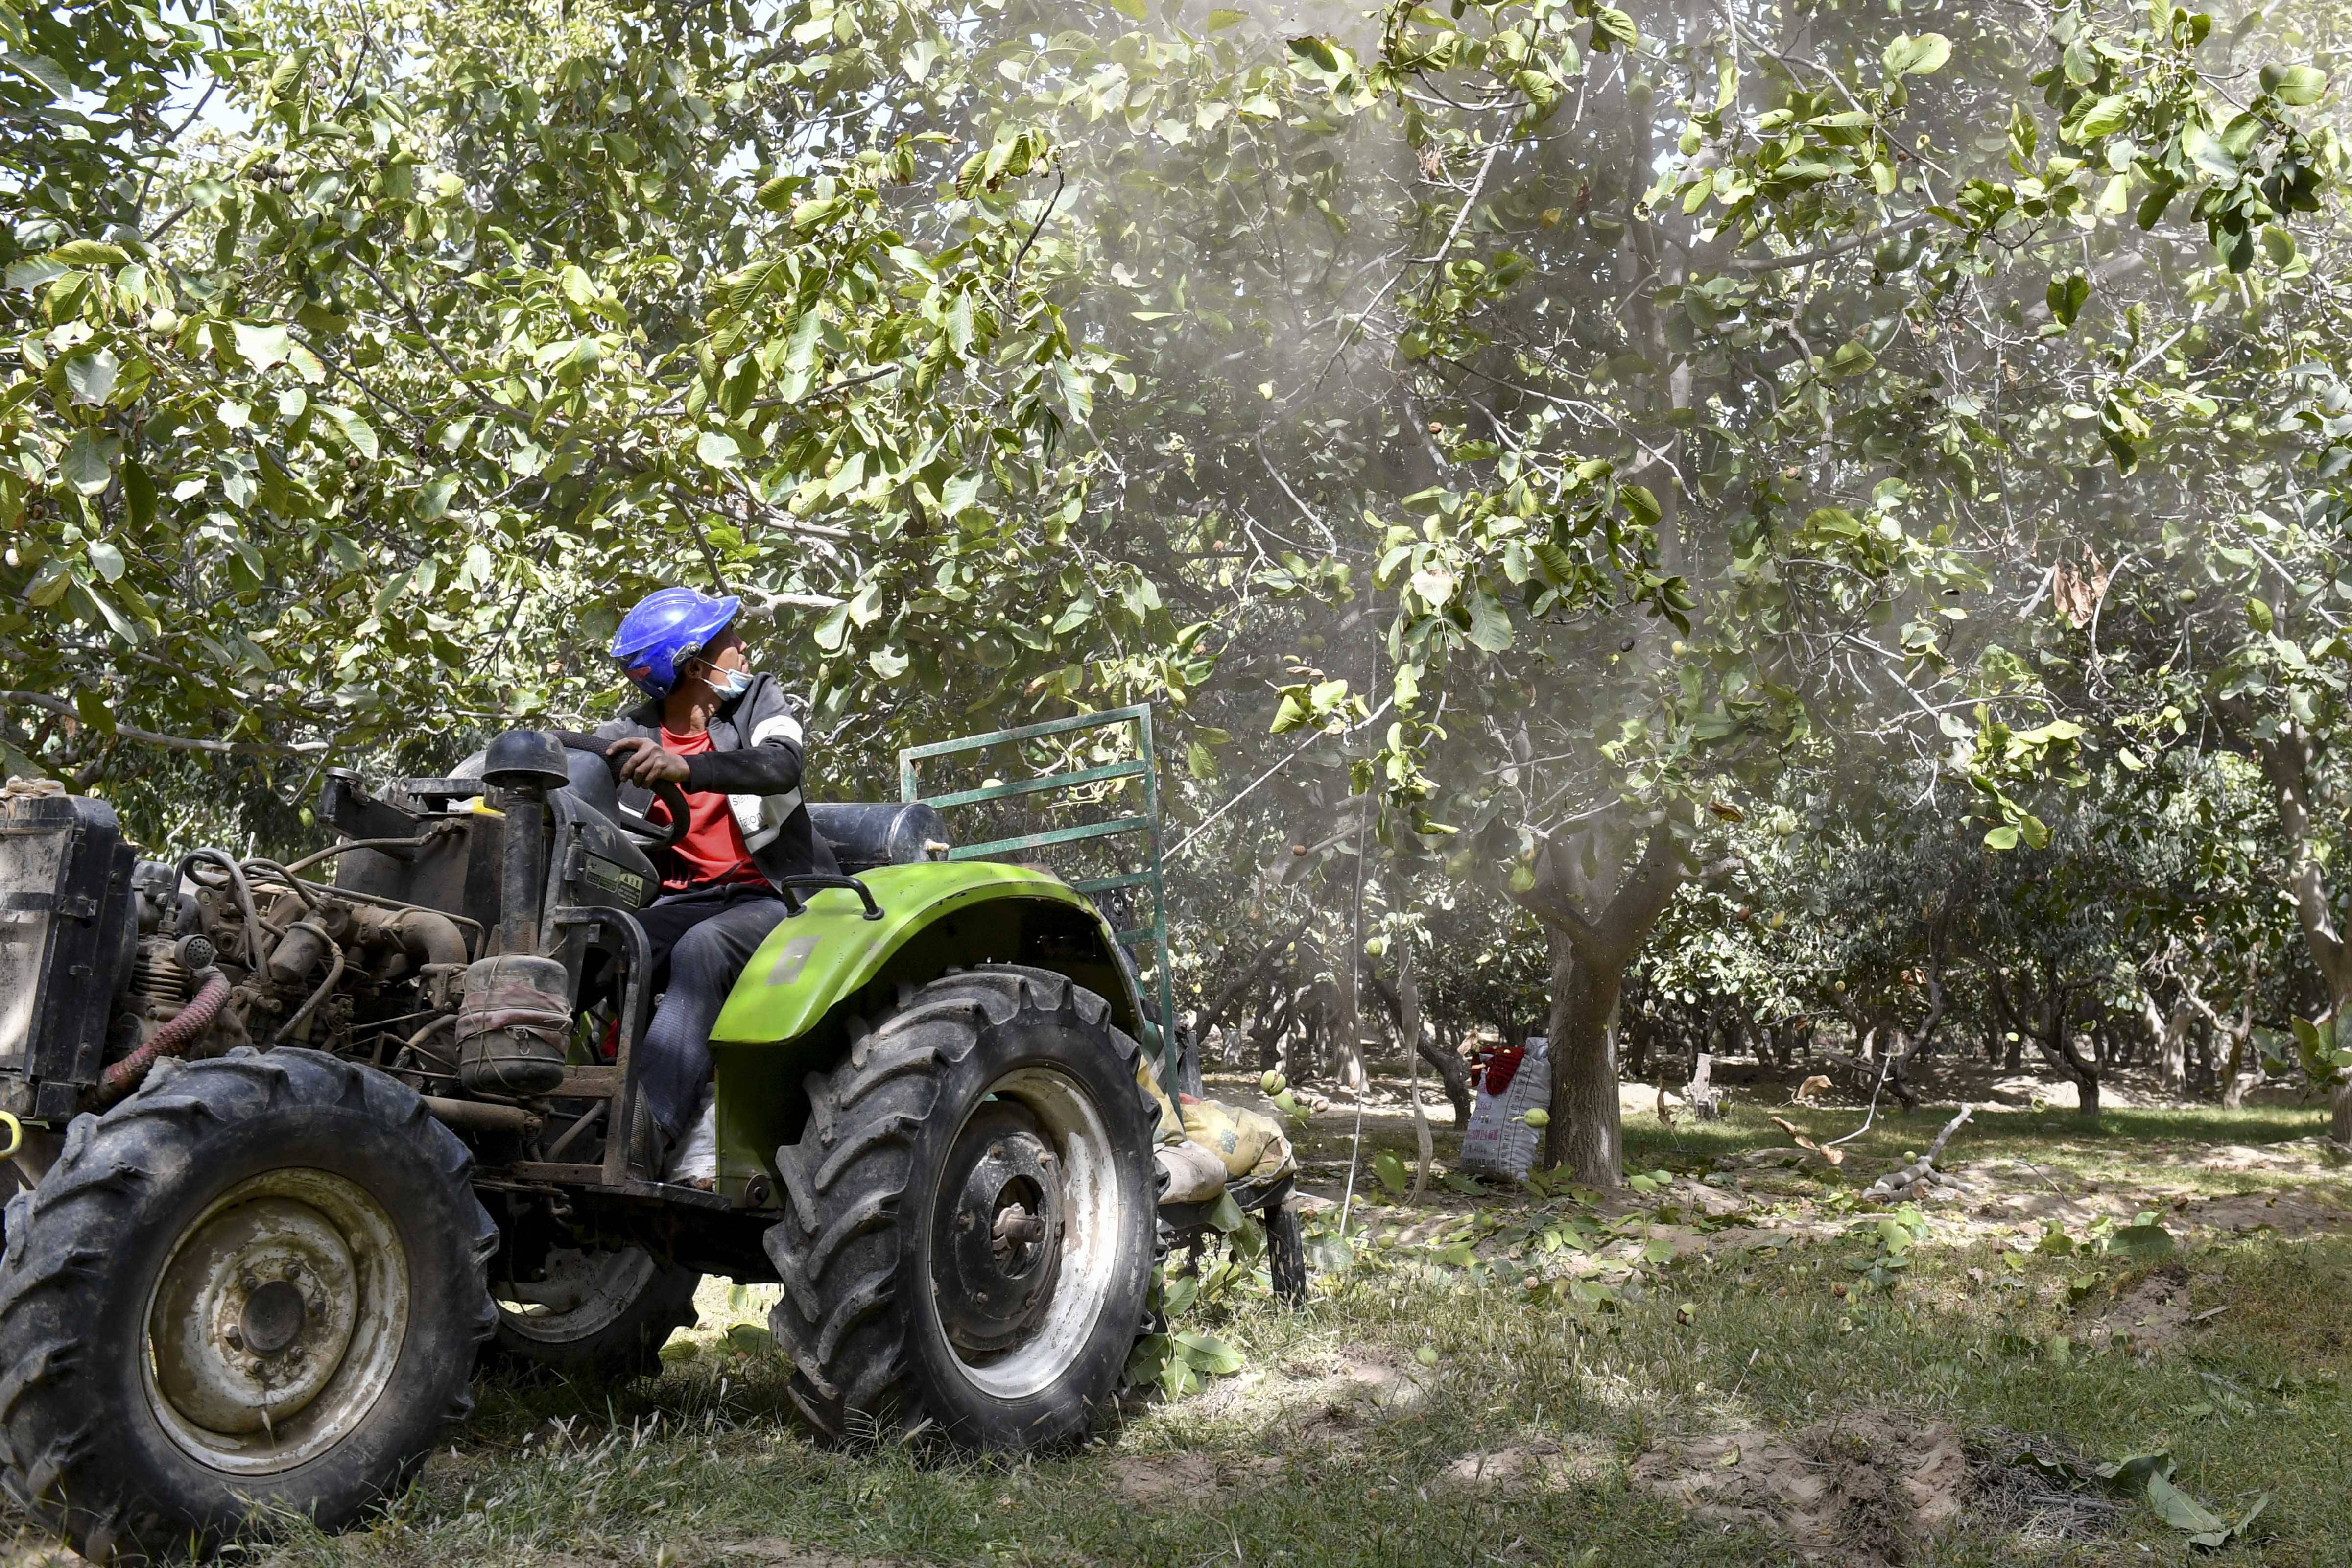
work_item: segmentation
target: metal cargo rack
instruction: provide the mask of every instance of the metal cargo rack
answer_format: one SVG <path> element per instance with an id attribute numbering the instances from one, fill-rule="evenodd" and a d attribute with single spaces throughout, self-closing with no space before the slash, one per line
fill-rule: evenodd
<path id="1" fill-rule="evenodd" d="M 1130 778 L 1141 779 L 1143 802 L 1141 813 L 955 846 L 948 854 L 950 860 L 1003 859 L 1056 847 L 1081 844 L 1113 854 L 1138 839 L 1141 865 L 1106 875 L 1070 879 L 1070 886 L 1095 901 L 1113 925 L 1118 944 L 1130 952 L 1149 949 L 1156 989 L 1158 1042 L 1146 1042 L 1159 1058 L 1161 1081 L 1172 1089 L 1183 1079 L 1174 1017 L 1172 972 L 1169 943 L 1156 753 L 1150 707 L 1137 705 L 906 748 L 898 753 L 902 800 L 941 810 L 1024 799 L 1040 811 L 1071 804 L 1071 793 Z M 1049 737 L 1082 738 L 1088 731 L 1131 731 L 1133 756 L 1108 763 L 926 795 L 919 764 Z M 1107 905 L 1103 896 L 1130 890 L 1149 895 L 1149 919 L 1120 929 L 1116 902 Z"/>

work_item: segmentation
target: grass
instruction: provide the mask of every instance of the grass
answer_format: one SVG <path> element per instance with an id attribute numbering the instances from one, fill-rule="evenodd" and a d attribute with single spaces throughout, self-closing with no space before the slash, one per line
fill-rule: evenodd
<path id="1" fill-rule="evenodd" d="M 1939 1226 L 1883 1293 L 1860 1274 L 1876 1242 L 1837 1233 L 1781 1249 L 1654 1268 L 1616 1304 L 1586 1305 L 1521 1289 L 1516 1268 L 1435 1268 L 1425 1249 L 1370 1247 L 1295 1314 L 1247 1282 L 1191 1310 L 1186 1321 L 1242 1349 L 1245 1369 L 1178 1402 L 1136 1401 L 1097 1446 L 1073 1456 L 1005 1463 L 893 1442 L 846 1453 L 814 1446 L 789 1417 L 774 1363 L 728 1348 L 727 1324 L 757 1318 L 768 1291 L 730 1306 L 724 1286 L 708 1285 L 697 1352 L 652 1383 L 611 1394 L 486 1385 L 478 1415 L 409 1493 L 371 1525 L 333 1538 L 297 1529 L 257 1552 L 272 1568 L 766 1562 L 824 1568 L 866 1563 L 1150 1565 L 1546 1563 L 1699 1568 L 1800 1560 L 1767 1537 L 1701 1523 L 1628 1480 L 1627 1466 L 1651 1446 L 1685 1436 L 1803 1426 L 1843 1412 L 1893 1409 L 1947 1423 L 2000 1454 L 2000 1432 L 2035 1434 L 2095 1461 L 2166 1446 L 2179 1459 L 2179 1485 L 2233 1516 L 2268 1492 L 2255 1542 L 2229 1549 L 2234 1560 L 2294 1568 L 2352 1568 L 2352 1236 L 2255 1234 L 2197 1244 L 2182 1254 L 2192 1307 L 2228 1309 L 2164 1360 L 2083 1352 L 2070 1295 L 2109 1300 L 2151 1268 L 2119 1258 L 2007 1253 L 1997 1237 Z M 1979 1118 L 1962 1157 L 2025 1158 L 2084 1177 L 2186 1159 L 2196 1147 L 2299 1139 L 2319 1127 L 2315 1115 L 2264 1110 L 2222 1112 L 2111 1111 L 2095 1131 L 2022 1111 Z M 1977 1517 L 1916 1548 L 1907 1560 L 1930 1564 L 2187 1563 L 2183 1538 L 2135 1502 L 2106 1534 L 2032 1543 Z M 1744 1111 L 1725 1123 L 1629 1129 L 1629 1163 L 1696 1169 L 1719 1155 L 1787 1142 L 1762 1116 Z M 1462 1456 L 1535 1442 L 1560 1443 L 1590 1468 L 1566 1485 L 1480 1493 L 1446 1482 Z M 1414 1372 L 1419 1403 L 1381 1408 L 1334 1398 L 1333 1367 L 1379 1361 Z M 1893 1116 L 1855 1145 L 1854 1165 L 1883 1164 L 1926 1142 L 1941 1116 Z M 1825 1136 L 1852 1128 L 1852 1111 L 1790 1116 Z M 1455 1209 L 1514 1210 L 1528 1200 L 1446 1195 Z M 1379 1141 L 1410 1156 L 1412 1130 L 1380 1121 Z M 1157 1473 L 1179 1478 L 1157 1500 L 1136 1492 Z M 1832 1196 L 1814 1210 L 1850 1216 L 1851 1196 Z M 1306 1143 L 1328 1156 L 1332 1135 L 1319 1125 Z M 2274 1172 L 2231 1172 L 2226 1180 L 2286 1181 Z"/>
<path id="2" fill-rule="evenodd" d="M 2243 1108 L 2116 1109 L 2086 1121 L 2070 1110 L 1979 1109 L 1949 1153 L 1969 1161 L 1997 1159 L 2054 1163 L 2083 1177 L 2120 1179 L 2144 1174 L 2151 1163 L 2164 1164 L 2170 1177 L 2197 1191 L 2263 1192 L 2291 1179 L 2259 1170 L 2207 1169 L 2201 1159 L 2212 1148 L 2267 1145 L 2325 1135 L 2329 1126 L 2326 1109 L 2266 1106 Z M 1771 1119 L 1779 1116 L 1817 1141 L 1843 1138 L 1863 1125 L 1864 1112 L 1853 1107 L 1759 1107 L 1738 1102 L 1720 1121 L 1700 1121 L 1684 1115 L 1670 1127 L 1649 1116 L 1626 1116 L 1622 1142 L 1627 1170 L 1702 1171 L 1718 1158 L 1790 1143 Z M 1924 1150 L 1952 1115 L 1950 1107 L 1908 1110 L 1883 1105 L 1869 1131 L 1843 1144 L 1851 1169 L 1876 1171 L 1900 1163 L 1904 1153 Z M 1346 1107 L 1317 1119 L 1296 1142 L 1303 1160 L 1345 1170 L 1353 1122 Z M 1385 1149 L 1411 1163 L 1416 1148 L 1410 1115 L 1386 1111 L 1365 1119 L 1364 1160 Z M 1437 1139 L 1441 1162 L 1454 1141 L 1441 1128 Z"/>
<path id="3" fill-rule="evenodd" d="M 2242 1243 L 2192 1258 L 2195 1299 L 2231 1303 L 2231 1327 L 2187 1356 L 2147 1366 L 2112 1354 L 2053 1363 L 2045 1347 L 2075 1262 L 2038 1259 L 2017 1287 L 1987 1302 L 1967 1289 L 1967 1269 L 1993 1262 L 1989 1249 L 1933 1257 L 1887 1299 L 1837 1299 L 1827 1287 L 1843 1273 L 1835 1247 L 1798 1248 L 1750 1269 L 1688 1270 L 1616 1311 L 1580 1310 L 1408 1267 L 1362 1266 L 1301 1317 L 1245 1299 L 1202 1320 L 1249 1354 L 1253 1384 L 1137 1412 L 1097 1450 L 1052 1461 L 992 1464 L 892 1446 L 854 1455 L 814 1448 L 780 1418 L 773 1374 L 700 1361 L 608 1405 L 561 1394 L 494 1393 L 461 1452 L 369 1532 L 290 1541 L 270 1559 L 280 1564 L 523 1563 L 541 1552 L 635 1563 L 716 1562 L 730 1539 L 780 1538 L 852 1557 L 946 1563 L 1664 1563 L 1685 1568 L 1779 1560 L 1763 1539 L 1706 1530 L 1625 1484 L 1619 1465 L 1588 1486 L 1525 1495 L 1468 1496 L 1440 1483 L 1459 1455 L 1537 1437 L 1576 1437 L 1622 1461 L 1665 1435 L 1802 1426 L 1837 1409 L 1902 1408 L 1977 1433 L 1994 1427 L 2053 1435 L 2095 1458 L 2171 1446 L 2184 1486 L 2225 1510 L 2268 1490 L 2267 1541 L 2241 1555 L 2277 1565 L 2352 1563 L 2342 1510 L 2352 1490 L 2352 1355 L 2346 1345 L 2352 1238 Z M 1411 1414 L 1350 1427 L 1338 1454 L 1299 1434 L 1312 1411 L 1285 1405 L 1283 1367 L 1339 1345 L 1436 1353 L 1428 1404 Z M 1932 1563 L 2182 1562 L 2189 1555 L 2174 1533 L 2138 1510 L 2114 1537 L 2033 1549 L 1962 1527 L 1914 1560 Z M 1112 1484 L 1113 1460 L 1174 1450 L 1284 1461 L 1277 1476 L 1156 1510 L 1131 1506 Z"/>

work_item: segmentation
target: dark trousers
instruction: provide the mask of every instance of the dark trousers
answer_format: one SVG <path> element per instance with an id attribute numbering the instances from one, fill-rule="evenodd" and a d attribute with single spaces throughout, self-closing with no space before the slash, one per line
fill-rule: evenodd
<path id="1" fill-rule="evenodd" d="M 649 940 L 655 988 L 664 993 L 638 1053 L 637 1078 L 648 1109 L 666 1132 L 682 1137 L 713 1070 L 709 1035 L 742 967 L 786 911 L 783 900 L 764 882 L 743 882 L 665 894 L 635 914 Z"/>

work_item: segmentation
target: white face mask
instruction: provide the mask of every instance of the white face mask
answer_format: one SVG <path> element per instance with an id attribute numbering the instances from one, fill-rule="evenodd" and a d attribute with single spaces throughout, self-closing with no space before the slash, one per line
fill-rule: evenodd
<path id="1" fill-rule="evenodd" d="M 706 664 L 707 675 L 705 679 L 716 696 L 722 700 L 732 700 L 747 692 L 752 682 L 751 672 L 741 669 L 723 669 L 714 665 Z"/>

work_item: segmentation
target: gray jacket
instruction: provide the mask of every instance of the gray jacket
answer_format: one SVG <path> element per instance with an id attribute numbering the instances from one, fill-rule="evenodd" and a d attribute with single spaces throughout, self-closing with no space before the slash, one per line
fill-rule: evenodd
<path id="1" fill-rule="evenodd" d="M 726 794 L 755 867 L 772 882 L 791 875 L 839 873 L 831 847 L 815 833 L 803 797 L 804 734 L 798 706 L 770 676 L 756 673 L 748 690 L 721 707 L 709 722 L 711 751 L 686 758 L 688 777 L 682 788 L 689 794 Z M 635 737 L 660 742 L 662 704 L 649 700 L 594 731 L 604 742 Z M 650 793 L 625 785 L 624 803 L 639 811 L 651 800 Z"/>

